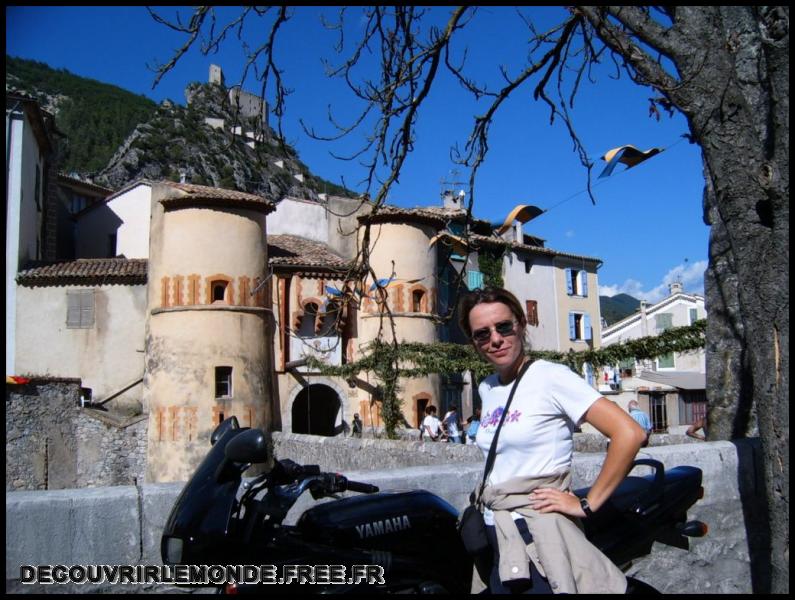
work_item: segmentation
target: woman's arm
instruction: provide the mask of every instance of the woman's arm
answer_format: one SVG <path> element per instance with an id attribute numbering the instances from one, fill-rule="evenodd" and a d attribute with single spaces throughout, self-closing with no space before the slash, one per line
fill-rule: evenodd
<path id="1" fill-rule="evenodd" d="M 598 477 L 589 491 L 587 499 L 592 511 L 597 511 L 607 500 L 628 473 L 635 457 L 646 437 L 646 433 L 625 411 L 604 397 L 599 397 L 585 413 L 585 421 L 592 425 L 604 435 L 610 438 L 610 443 L 604 463 Z M 530 495 L 533 507 L 543 513 L 556 512 L 579 517 L 585 516 L 578 498 L 572 494 L 547 488 L 535 490 Z"/>

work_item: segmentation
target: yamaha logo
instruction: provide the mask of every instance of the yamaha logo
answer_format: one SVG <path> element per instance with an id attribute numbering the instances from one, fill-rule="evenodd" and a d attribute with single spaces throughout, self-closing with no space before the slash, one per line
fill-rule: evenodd
<path id="1" fill-rule="evenodd" d="M 412 527 L 407 514 L 396 517 L 355 526 L 355 528 L 360 538 L 363 539 L 394 532 L 406 530 Z"/>

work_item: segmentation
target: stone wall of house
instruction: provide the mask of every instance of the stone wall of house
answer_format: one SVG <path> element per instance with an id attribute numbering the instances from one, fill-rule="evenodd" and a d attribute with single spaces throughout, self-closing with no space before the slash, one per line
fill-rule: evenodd
<path id="1" fill-rule="evenodd" d="M 77 379 L 51 378 L 32 378 L 28 384 L 6 386 L 6 491 L 60 489 L 122 485 L 134 485 L 143 479 L 146 456 L 146 416 L 118 417 L 109 412 L 80 407 L 81 380 Z"/>

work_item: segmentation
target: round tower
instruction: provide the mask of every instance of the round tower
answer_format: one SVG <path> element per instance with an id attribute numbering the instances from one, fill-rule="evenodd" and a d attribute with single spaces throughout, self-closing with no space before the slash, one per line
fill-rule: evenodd
<path id="1" fill-rule="evenodd" d="M 143 404 L 150 414 L 147 457 L 147 482 L 185 481 L 208 451 L 210 434 L 220 422 L 234 414 L 242 427 L 268 427 L 271 421 L 273 322 L 266 285 L 260 285 L 267 273 L 266 214 L 274 209 L 270 202 L 250 194 L 188 184 L 165 182 L 152 186 L 152 200 Z"/>
<path id="2" fill-rule="evenodd" d="M 359 314 L 359 344 L 363 346 L 378 337 L 388 344 L 395 339 L 387 316 L 382 314 L 380 299 L 385 297 L 395 321 L 395 333 L 399 342 L 433 343 L 439 340 L 436 318 L 437 314 L 437 250 L 428 244 L 445 222 L 440 217 L 420 210 L 403 210 L 391 209 L 373 216 L 360 217 L 359 237 L 362 244 L 365 222 L 370 221 L 370 263 L 379 280 L 394 278 L 384 291 L 374 290 L 363 300 Z M 439 407 L 441 402 L 440 376 L 436 375 L 407 379 L 402 377 L 399 382 L 403 414 L 412 426 L 417 426 L 422 419 L 425 406 L 432 404 Z"/>

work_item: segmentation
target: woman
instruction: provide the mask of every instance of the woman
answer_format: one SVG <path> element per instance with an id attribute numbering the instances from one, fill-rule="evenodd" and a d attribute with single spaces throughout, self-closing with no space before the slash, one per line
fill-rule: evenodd
<path id="1" fill-rule="evenodd" d="M 599 394 L 565 366 L 539 360 L 530 364 L 520 381 L 499 435 L 496 459 L 480 500 L 495 560 L 488 578 L 473 577 L 473 592 L 481 591 L 485 584 L 492 593 L 527 591 L 531 593 L 625 593 L 627 579 L 602 553 L 586 540 L 578 520 L 598 511 L 628 473 L 646 433 L 622 409 Z M 459 324 L 480 355 L 494 366 L 495 372 L 479 385 L 483 416 L 475 440 L 486 456 L 516 376 L 526 361 L 524 336 L 527 322 L 520 303 L 510 292 L 495 287 L 466 294 L 459 303 Z M 570 473 L 574 428 L 585 421 L 612 440 L 599 475 L 582 503 L 570 490 Z"/>

